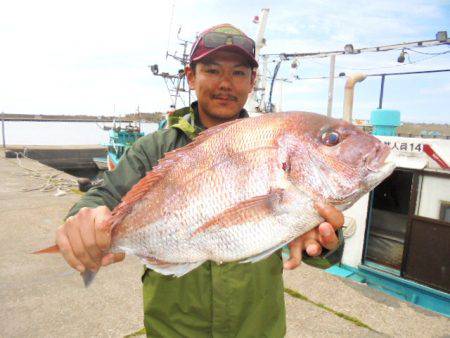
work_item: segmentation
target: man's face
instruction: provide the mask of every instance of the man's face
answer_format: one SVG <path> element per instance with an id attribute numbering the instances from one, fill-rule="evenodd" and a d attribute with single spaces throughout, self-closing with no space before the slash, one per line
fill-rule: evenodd
<path id="1" fill-rule="evenodd" d="M 223 51 L 218 51 L 199 61 L 194 71 L 187 66 L 186 73 L 190 88 L 195 90 L 198 100 L 199 113 L 201 121 L 205 127 L 210 127 L 237 118 L 240 111 L 246 103 L 247 98 L 253 87 L 255 78 L 255 73 L 250 67 L 245 58 L 239 54 Z"/>

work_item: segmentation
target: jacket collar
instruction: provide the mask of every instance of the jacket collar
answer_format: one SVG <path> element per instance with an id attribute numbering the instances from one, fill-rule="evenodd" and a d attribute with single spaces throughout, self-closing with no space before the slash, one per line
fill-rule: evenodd
<path id="1" fill-rule="evenodd" d="M 198 101 L 194 101 L 190 107 L 185 107 L 177 110 L 172 114 L 168 118 L 168 124 L 169 128 L 174 128 L 178 129 L 184 133 L 189 139 L 193 139 L 202 131 L 206 129 L 201 122 L 199 117 L 198 106 Z M 249 117 L 248 112 L 244 109 L 242 109 L 239 114 L 238 118 L 245 118 Z"/>

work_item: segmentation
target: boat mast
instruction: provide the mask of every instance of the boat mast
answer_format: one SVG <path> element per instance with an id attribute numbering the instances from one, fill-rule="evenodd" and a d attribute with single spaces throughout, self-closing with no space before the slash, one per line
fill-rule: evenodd
<path id="1" fill-rule="evenodd" d="M 188 49 L 188 45 L 192 42 L 182 39 L 179 36 L 181 30 L 181 26 L 178 31 L 177 38 L 181 41 L 180 45 L 183 46 L 183 51 L 181 56 L 177 55 L 177 53 L 171 54 L 167 51 L 166 54 L 166 58 L 170 56 L 172 58 L 176 60 L 181 63 L 182 67 L 178 70 L 177 74 L 171 74 L 167 72 L 160 72 L 158 64 L 150 65 L 149 67 L 153 74 L 153 75 L 162 77 L 164 80 L 170 96 L 171 102 L 171 109 L 176 109 L 178 104 L 179 100 L 181 101 L 183 106 L 185 106 L 185 103 L 181 94 L 182 93 L 189 93 L 189 102 L 190 100 L 190 89 L 186 84 L 186 80 L 184 68 L 188 63 L 189 54 L 187 53 Z"/>
<path id="2" fill-rule="evenodd" d="M 180 44 L 184 48 L 181 56 L 177 55 L 176 51 L 172 54 L 169 53 L 169 48 L 175 8 L 175 1 L 172 1 L 171 16 L 170 15 L 169 32 L 166 54 L 166 60 L 169 56 L 182 64 L 182 68 L 178 70 L 177 74 L 171 74 L 167 72 L 160 72 L 158 64 L 149 65 L 150 70 L 152 71 L 153 75 L 162 77 L 164 80 L 170 96 L 171 101 L 170 110 L 174 110 L 177 108 L 178 100 L 181 100 L 183 107 L 185 104 L 181 93 L 188 93 L 189 106 L 191 99 L 190 90 L 186 83 L 185 71 L 184 70 L 188 62 L 189 57 L 188 50 L 188 45 L 193 43 L 188 40 L 180 38 L 181 27 L 179 27 L 177 34 L 177 39 L 182 42 Z"/>
<path id="3" fill-rule="evenodd" d="M 263 57 L 263 67 L 258 69 L 256 79 L 255 86 L 246 103 L 245 108 L 250 112 L 259 112 L 264 110 L 263 98 L 264 98 L 266 89 L 267 67 L 267 58 Z M 255 59 L 259 60 L 260 51 L 266 44 L 266 40 L 264 36 L 265 31 L 269 12 L 269 8 L 263 8 L 261 12 L 259 17 L 255 17 L 254 22 L 259 24 L 257 36 L 255 40 Z"/>

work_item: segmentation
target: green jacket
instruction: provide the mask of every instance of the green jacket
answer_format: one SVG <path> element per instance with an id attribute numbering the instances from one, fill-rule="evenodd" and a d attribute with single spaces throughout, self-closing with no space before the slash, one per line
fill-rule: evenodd
<path id="1" fill-rule="evenodd" d="M 208 261 L 188 274 L 179 278 L 164 276 L 146 268 L 142 277 L 146 334 L 151 337 L 283 337 L 286 331 L 284 298 L 282 276 L 282 262 L 281 253 L 277 253 L 262 261 L 252 264 L 227 263 L 221 265 Z M 105 205 L 112 209 L 120 202 L 122 196 L 169 151 L 187 144 L 203 129 L 198 117 L 197 103 L 193 103 L 191 107 L 186 107 L 175 112 L 169 119 L 169 128 L 161 130 L 141 138 L 125 153 L 115 170 L 104 174 L 104 182 L 101 186 L 91 189 L 70 211 L 68 216 L 73 215 L 82 207 L 93 207 Z M 240 117 L 248 117 L 247 111 L 241 110 Z M 324 263 L 329 266 L 329 262 Z"/>

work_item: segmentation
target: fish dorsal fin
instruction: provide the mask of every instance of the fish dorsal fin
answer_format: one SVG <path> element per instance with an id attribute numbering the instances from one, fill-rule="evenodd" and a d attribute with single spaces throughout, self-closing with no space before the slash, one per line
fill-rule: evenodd
<path id="1" fill-rule="evenodd" d="M 112 217 L 109 219 L 102 225 L 103 229 L 111 231 L 116 225 L 121 223 L 125 216 L 130 213 L 134 205 L 148 193 L 156 183 L 160 181 L 166 174 L 178 161 L 184 157 L 189 156 L 189 152 L 194 148 L 209 139 L 212 135 L 216 134 L 231 125 L 238 122 L 240 120 L 234 120 L 209 128 L 202 132 L 190 143 L 185 146 L 166 153 L 163 158 L 159 160 L 158 164 L 130 189 L 122 199 L 121 203 L 115 207 L 112 213 Z"/>
<path id="2" fill-rule="evenodd" d="M 237 119 L 235 120 L 229 121 L 216 126 L 211 127 L 199 133 L 197 137 L 190 143 L 180 148 L 171 151 L 166 153 L 163 158 L 159 161 L 159 165 L 163 165 L 163 166 L 167 165 L 167 162 L 171 162 L 178 159 L 178 158 L 183 156 L 187 152 L 196 147 L 202 143 L 210 138 L 211 136 L 216 134 L 230 126 L 243 120 L 241 119 Z"/>
<path id="3" fill-rule="evenodd" d="M 201 143 L 212 135 L 217 133 L 220 131 L 225 129 L 234 124 L 245 120 L 243 119 L 237 119 L 226 122 L 220 124 L 209 128 L 201 132 L 194 140 L 191 144 L 194 143 Z"/>
<path id="4" fill-rule="evenodd" d="M 242 120 L 233 120 L 221 124 L 216 126 L 211 127 L 201 132 L 193 141 L 186 145 L 180 148 L 175 149 L 164 154 L 163 158 L 159 160 L 158 165 L 153 168 L 147 175 L 154 172 L 164 172 L 173 166 L 175 162 L 186 155 L 191 150 L 207 140 L 211 137 L 211 136 Z"/>
<path id="5" fill-rule="evenodd" d="M 121 222 L 128 213 L 130 213 L 135 203 L 141 199 L 150 191 L 151 187 L 163 177 L 164 173 L 161 169 L 160 171 L 155 165 L 155 169 L 149 172 L 131 188 L 123 198 L 121 202 L 113 209 L 112 213 L 112 217 L 107 220 L 103 223 L 101 227 L 106 231 L 110 231 Z"/>

